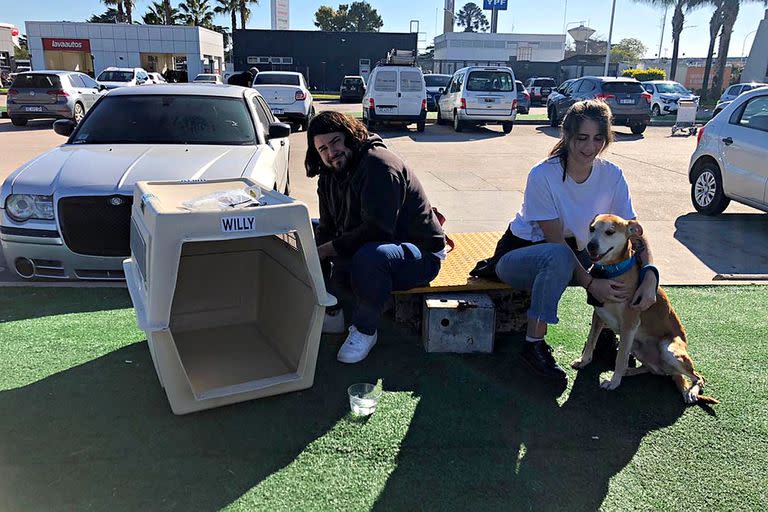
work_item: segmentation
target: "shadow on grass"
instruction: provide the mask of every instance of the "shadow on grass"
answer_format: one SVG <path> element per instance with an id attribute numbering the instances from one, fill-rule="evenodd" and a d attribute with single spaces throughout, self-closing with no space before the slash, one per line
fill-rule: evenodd
<path id="1" fill-rule="evenodd" d="M 0 287 L 0 322 L 22 320 L 63 314 L 102 311 L 129 308 L 133 308 L 127 289 L 119 288 L 85 288 L 25 287 Z"/>

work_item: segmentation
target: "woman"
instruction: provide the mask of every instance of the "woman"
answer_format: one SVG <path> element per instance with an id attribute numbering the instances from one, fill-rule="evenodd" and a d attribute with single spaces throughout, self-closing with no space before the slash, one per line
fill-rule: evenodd
<path id="1" fill-rule="evenodd" d="M 599 302 L 623 302 L 631 299 L 631 307 L 643 311 L 656 302 L 657 275 L 647 271 L 634 296 L 629 298 L 629 290 L 616 280 L 592 278 L 586 270 L 591 266 L 586 250 L 590 223 L 596 214 L 612 213 L 630 220 L 636 217 L 626 181 L 619 167 L 599 157 L 612 141 L 611 111 L 603 101 L 592 100 L 575 103 L 569 110 L 563 122 L 561 138 L 551 151 L 548 159 L 536 165 L 529 173 L 522 208 L 510 224 L 506 237 L 511 238 L 514 249 L 502 256 L 496 265 L 496 274 L 501 280 L 515 288 L 531 290 L 531 299 L 523 358 L 534 371 L 546 377 L 565 381 L 567 375 L 551 355 L 552 350 L 544 340 L 548 325 L 557 323 L 558 303 L 568 284 L 577 284 L 585 288 Z M 631 242 L 642 265 L 651 265 L 651 255 L 645 240 L 638 237 Z"/>

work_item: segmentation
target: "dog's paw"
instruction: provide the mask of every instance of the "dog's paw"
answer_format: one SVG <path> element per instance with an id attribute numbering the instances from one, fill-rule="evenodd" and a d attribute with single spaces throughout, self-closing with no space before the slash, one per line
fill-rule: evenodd
<path id="1" fill-rule="evenodd" d="M 583 358 L 580 358 L 575 360 L 571 363 L 571 367 L 578 370 L 579 369 L 585 368 L 591 361 Z"/>
<path id="2" fill-rule="evenodd" d="M 614 390 L 619 387 L 620 383 L 621 383 L 621 379 L 612 378 L 609 380 L 605 380 L 601 382 L 600 386 L 602 389 L 609 390 Z"/>
<path id="3" fill-rule="evenodd" d="M 687 390 L 683 392 L 683 397 L 686 404 L 693 404 L 697 403 L 698 399 L 698 395 L 700 394 L 700 385 L 694 385 Z"/>

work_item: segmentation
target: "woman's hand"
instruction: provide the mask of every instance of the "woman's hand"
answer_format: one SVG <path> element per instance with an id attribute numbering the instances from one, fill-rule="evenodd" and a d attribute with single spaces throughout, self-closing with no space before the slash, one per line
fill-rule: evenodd
<path id="1" fill-rule="evenodd" d="M 619 281 L 608 279 L 593 279 L 586 289 L 600 302 L 613 302 L 618 303 L 627 301 L 630 298 L 627 286 Z"/>
<path id="2" fill-rule="evenodd" d="M 647 272 L 644 277 L 642 282 L 636 291 L 630 304 L 630 308 L 637 311 L 644 311 L 651 307 L 656 302 L 657 290 L 657 280 L 656 275 L 652 272 Z"/>

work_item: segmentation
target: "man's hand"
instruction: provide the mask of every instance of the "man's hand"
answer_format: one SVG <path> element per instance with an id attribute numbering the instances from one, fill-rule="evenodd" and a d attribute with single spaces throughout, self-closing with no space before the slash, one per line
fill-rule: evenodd
<path id="1" fill-rule="evenodd" d="M 657 286 L 656 275 L 652 272 L 647 272 L 644 277 L 642 282 L 636 291 L 630 304 L 630 308 L 637 311 L 644 311 L 651 307 L 656 302 Z"/>
<path id="2" fill-rule="evenodd" d="M 618 281 L 607 279 L 594 279 L 588 287 L 588 291 L 601 303 L 608 302 L 623 302 L 629 299 L 629 294 L 626 285 Z"/>
<path id="3" fill-rule="evenodd" d="M 332 257 L 337 256 L 337 253 L 332 243 L 333 242 L 328 242 L 318 246 L 317 250 L 319 258 L 322 260 Z"/>

